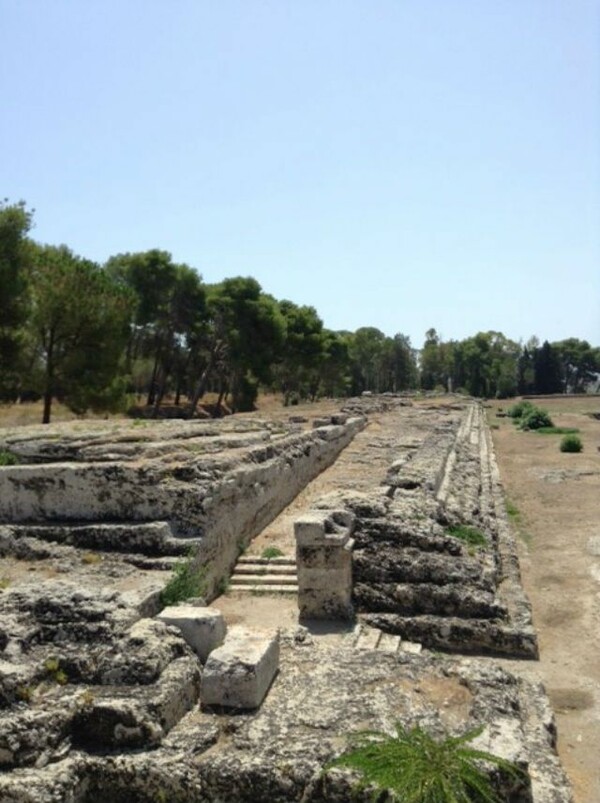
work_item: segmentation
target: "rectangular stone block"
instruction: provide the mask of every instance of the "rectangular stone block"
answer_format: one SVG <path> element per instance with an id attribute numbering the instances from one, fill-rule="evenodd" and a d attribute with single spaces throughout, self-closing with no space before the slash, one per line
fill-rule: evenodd
<path id="1" fill-rule="evenodd" d="M 165 608 L 156 618 L 165 623 L 178 628 L 186 642 L 196 653 L 204 664 L 209 654 L 223 642 L 226 632 L 226 625 L 221 612 L 217 609 L 184 604 Z"/>
<path id="2" fill-rule="evenodd" d="M 255 709 L 261 704 L 278 670 L 279 664 L 279 631 L 255 631 L 239 626 L 233 626 L 229 631 L 225 643 L 211 653 L 204 668 L 201 686 L 201 702 L 205 705 L 241 709 Z"/>
<path id="3" fill-rule="evenodd" d="M 296 542 L 298 547 L 321 545 L 325 537 L 325 526 L 326 516 L 320 513 L 309 513 L 294 521 L 294 531 Z"/>

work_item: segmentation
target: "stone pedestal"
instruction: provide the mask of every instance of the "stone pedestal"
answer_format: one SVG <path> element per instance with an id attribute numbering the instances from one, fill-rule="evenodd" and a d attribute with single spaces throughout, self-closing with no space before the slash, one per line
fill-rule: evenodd
<path id="1" fill-rule="evenodd" d="M 355 517 L 347 511 L 315 511 L 298 519 L 294 524 L 298 579 L 298 603 L 301 619 L 351 620 L 354 614 L 352 603 L 352 551 L 354 543 L 351 537 Z"/>

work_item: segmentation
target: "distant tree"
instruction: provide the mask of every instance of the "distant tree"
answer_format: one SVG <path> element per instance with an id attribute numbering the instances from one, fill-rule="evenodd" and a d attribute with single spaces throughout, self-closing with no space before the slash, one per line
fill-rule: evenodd
<path id="1" fill-rule="evenodd" d="M 58 395 L 75 412 L 82 413 L 88 410 L 116 409 L 122 401 L 125 385 L 120 373 L 123 351 L 128 335 L 133 303 L 129 293 L 116 285 L 96 264 L 76 256 L 65 246 L 36 246 L 33 253 L 31 279 L 30 345 L 40 388 L 44 398 L 43 423 L 50 423 L 52 399 Z"/>
<path id="2" fill-rule="evenodd" d="M 169 379 L 174 374 L 178 389 L 185 380 L 185 373 L 191 362 L 191 350 L 206 322 L 206 306 L 205 289 L 197 272 L 188 266 L 174 263 L 169 252 L 153 249 L 145 252 L 120 254 L 113 257 L 106 264 L 107 273 L 116 281 L 132 290 L 136 299 L 134 322 L 131 332 L 127 351 L 131 371 L 136 360 L 151 361 L 151 371 L 148 381 L 147 394 L 147 404 L 154 406 L 155 415 L 165 393 Z"/>
<path id="3" fill-rule="evenodd" d="M 350 337 L 349 333 L 337 332 L 329 330 L 323 330 L 323 358 L 320 365 L 320 388 L 323 394 L 328 397 L 347 396 L 351 387 L 351 362 L 349 350 Z"/>
<path id="4" fill-rule="evenodd" d="M 320 366 L 325 357 L 325 340 L 323 332 L 323 324 L 313 307 L 299 306 L 290 301 L 284 300 L 279 303 L 279 309 L 285 322 L 285 333 L 281 351 L 281 358 L 276 368 L 280 386 L 284 396 L 284 403 L 288 404 L 293 394 L 297 394 L 299 398 L 313 397 L 317 394 L 320 377 L 319 372 Z"/>
<path id="5" fill-rule="evenodd" d="M 259 283 L 251 277 L 236 277 L 208 287 L 207 304 L 209 323 L 207 342 L 207 360 L 193 396 L 191 406 L 193 410 L 204 392 L 208 378 L 212 374 L 216 376 L 222 395 L 228 390 L 232 397 L 233 411 L 247 411 L 253 409 L 260 382 L 268 384 L 272 381 L 272 366 L 280 356 L 285 334 L 285 322 L 277 303 L 272 297 L 263 293 Z"/>
<path id="6" fill-rule="evenodd" d="M 433 390 L 436 386 L 441 385 L 446 386 L 447 380 L 447 366 L 444 365 L 444 360 L 441 348 L 441 342 L 435 328 L 430 328 L 426 333 L 423 347 L 420 356 L 420 380 L 421 388 L 425 390 Z"/>
<path id="7" fill-rule="evenodd" d="M 385 351 L 386 335 L 375 327 L 361 327 L 355 331 L 350 344 L 350 354 L 355 366 L 355 370 L 359 383 L 358 392 L 366 390 L 377 392 L 381 392 L 384 379 L 386 355 Z"/>
<path id="8" fill-rule="evenodd" d="M 395 392 L 417 387 L 418 382 L 418 373 L 415 350 L 412 348 L 409 337 L 398 332 L 393 338 L 387 338 L 384 346 L 385 354 L 386 375 L 383 390 Z"/>
<path id="9" fill-rule="evenodd" d="M 540 348 L 535 349 L 533 356 L 534 380 L 534 392 L 538 394 L 545 394 L 560 393 L 562 390 L 562 374 L 560 358 L 555 348 L 546 340 Z"/>
<path id="10" fill-rule="evenodd" d="M 32 224 L 33 211 L 27 210 L 24 202 L 9 205 L 6 199 L 0 203 L 0 389 L 15 388 L 18 384 L 19 359 L 22 353 L 24 338 L 24 326 L 27 315 L 27 291 L 31 244 L 27 237 Z"/>
<path id="11" fill-rule="evenodd" d="M 588 341 L 575 338 L 570 338 L 550 344 L 556 353 L 561 364 L 563 384 L 563 392 L 579 393 L 584 391 L 587 383 L 593 380 L 596 372 L 600 371 L 600 350 L 591 346 Z"/>

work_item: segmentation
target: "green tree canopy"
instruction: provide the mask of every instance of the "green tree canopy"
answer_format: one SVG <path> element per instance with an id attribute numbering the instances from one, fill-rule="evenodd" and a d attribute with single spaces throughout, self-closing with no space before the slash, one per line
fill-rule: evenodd
<path id="1" fill-rule="evenodd" d="M 0 387 L 17 386 L 18 380 L 19 360 L 22 353 L 24 334 L 23 328 L 26 320 L 28 299 L 27 293 L 31 246 L 27 236 L 32 224 L 32 212 L 27 210 L 24 202 L 9 205 L 7 200 L 0 202 Z"/>
<path id="2" fill-rule="evenodd" d="M 43 424 L 50 422 L 52 399 L 58 395 L 74 412 L 81 413 L 88 409 L 114 409 L 122 400 L 125 383 L 119 377 L 123 350 L 127 339 L 133 304 L 130 293 L 114 284 L 110 277 L 94 263 L 76 256 L 65 246 L 36 246 L 33 254 L 31 280 L 31 346 L 33 353 L 33 369 L 44 398 Z"/>

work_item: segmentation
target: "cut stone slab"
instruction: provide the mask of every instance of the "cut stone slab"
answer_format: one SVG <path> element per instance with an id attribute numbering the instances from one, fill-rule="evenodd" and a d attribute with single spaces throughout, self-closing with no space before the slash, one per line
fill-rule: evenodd
<path id="1" fill-rule="evenodd" d="M 214 608 L 187 605 L 169 606 L 155 617 L 164 623 L 178 628 L 185 640 L 196 653 L 204 664 L 211 652 L 222 644 L 226 634 L 226 626 L 223 616 L 220 611 Z"/>
<path id="2" fill-rule="evenodd" d="M 279 664 L 279 631 L 255 631 L 239 626 L 233 626 L 229 631 L 225 643 L 211 653 L 204 668 L 201 687 L 201 701 L 204 705 L 240 709 L 254 709 L 260 706 L 278 670 Z"/>

